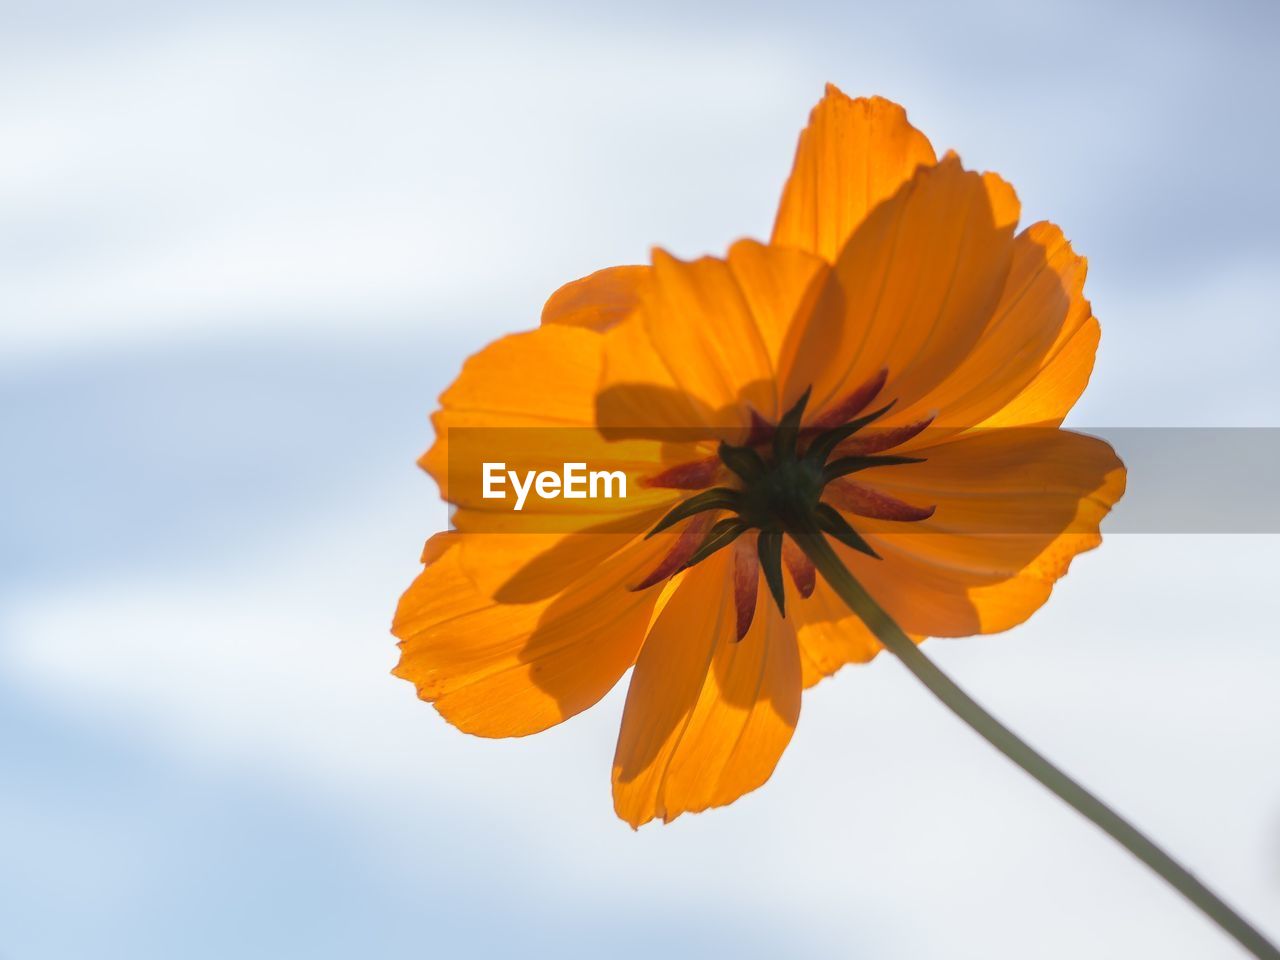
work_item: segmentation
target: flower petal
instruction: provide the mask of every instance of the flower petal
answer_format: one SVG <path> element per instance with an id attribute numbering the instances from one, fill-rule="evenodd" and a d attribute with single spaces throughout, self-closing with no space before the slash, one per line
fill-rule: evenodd
<path id="1" fill-rule="evenodd" d="M 861 518 L 856 525 L 884 559 L 878 563 L 850 552 L 845 555 L 868 589 L 907 632 L 937 636 L 962 636 L 1003 631 L 1023 621 L 1046 600 L 1054 582 L 1066 573 L 1073 556 L 1100 544 L 1099 523 L 1124 491 L 1125 469 L 1108 444 L 1095 438 L 1058 429 L 991 430 L 962 436 L 919 452 L 925 462 L 875 471 L 876 489 L 907 502 L 935 504 L 933 517 L 909 524 Z"/>
<path id="2" fill-rule="evenodd" d="M 979 340 L 1000 298 L 1011 263 L 1018 203 L 1010 187 L 994 175 L 966 172 L 952 154 L 935 166 L 923 168 L 894 196 L 874 209 L 842 250 L 834 268 L 838 284 L 829 284 L 823 300 L 790 334 L 782 356 L 788 394 L 813 386 L 809 412 L 814 417 L 886 368 L 889 377 L 877 400 L 897 402 L 885 424 L 908 422 L 928 413 L 927 395 L 950 376 Z"/>
<path id="3" fill-rule="evenodd" d="M 486 737 L 521 736 L 541 731 L 593 705 L 609 691 L 635 660 L 656 599 L 656 592 L 634 593 L 625 587 L 653 557 L 653 550 L 621 552 L 556 596 L 535 603 L 499 603 L 477 587 L 461 563 L 460 534 L 454 534 L 400 600 L 392 630 L 401 642 L 401 658 L 393 673 L 414 683 L 421 698 L 432 702 L 445 719 L 465 732 Z M 470 537 L 469 549 L 485 550 L 489 537 Z M 525 536 L 533 553 L 540 536 L 531 533 Z M 512 564 L 512 558 L 495 555 L 492 562 Z"/>
<path id="4" fill-rule="evenodd" d="M 445 499 L 451 499 L 449 479 L 449 430 L 468 427 L 474 430 L 538 428 L 553 429 L 590 428 L 595 418 L 594 400 L 603 358 L 601 336 L 586 330 L 554 325 L 500 338 L 466 360 L 456 380 L 440 395 L 440 409 L 431 417 L 437 440 L 418 463 L 434 477 Z M 529 402 L 531 395 L 541 398 L 536 405 Z"/>
<path id="5" fill-rule="evenodd" d="M 981 423 L 982 428 L 997 428 L 1033 425 L 1059 425 L 1085 388 L 1090 378 L 1100 337 L 1099 321 L 1090 315 L 1074 333 L 1054 346 L 1031 381 L 1009 402 Z"/>
<path id="6" fill-rule="evenodd" d="M 855 517 L 854 522 L 884 559 L 877 560 L 833 542 L 834 548 L 865 587 L 916 642 L 929 636 L 962 636 L 1003 631 L 1027 619 L 1048 597 L 1055 581 L 1065 574 L 1074 556 L 1101 543 L 1097 526 L 1124 490 L 1124 469 L 1107 444 L 1094 438 L 1055 429 L 996 430 L 956 438 L 925 451 L 926 461 L 875 472 L 875 485 L 915 502 L 936 502 L 934 517 L 909 524 Z M 847 663 L 867 662 L 881 650 L 880 643 L 820 577 L 811 599 L 791 603 L 806 688 Z"/>
<path id="7" fill-rule="evenodd" d="M 732 551 L 726 551 L 689 570 L 655 620 L 638 659 L 629 689 L 613 769 L 614 803 L 618 815 L 636 827 L 658 816 L 668 822 L 680 814 L 727 804 L 768 780 L 797 723 L 800 708 L 801 674 L 794 633 L 767 597 L 760 597 L 752 626 L 741 642 L 736 640 L 736 611 L 730 584 Z"/>
<path id="8" fill-rule="evenodd" d="M 549 298 L 543 308 L 541 320 L 542 324 L 559 324 L 584 327 L 598 331 L 607 329 L 623 319 L 638 303 L 639 291 L 649 272 L 649 267 L 644 265 L 631 265 L 606 268 L 564 285 Z"/>
<path id="9" fill-rule="evenodd" d="M 950 376 L 931 393 L 926 403 L 939 411 L 937 425 L 963 429 L 983 424 L 1006 426 L 1038 422 L 1057 426 L 1078 398 L 1089 378 L 1096 341 L 1096 323 L 1083 293 L 1087 262 L 1074 251 L 1058 227 L 1042 221 L 1024 230 L 1014 239 L 1012 264 L 1002 295 L 985 330 L 971 351 Z M 1040 381 L 1033 396 L 1019 400 L 1036 381 Z"/>
<path id="10" fill-rule="evenodd" d="M 772 238 L 774 244 L 799 247 L 833 262 L 849 237 L 877 204 L 893 195 L 920 165 L 933 165 L 935 152 L 925 136 L 909 124 L 901 106 L 878 97 L 852 99 L 830 84 L 823 99 L 812 111 L 809 124 L 800 137 L 793 168 L 782 195 Z"/>
<path id="11" fill-rule="evenodd" d="M 784 339 L 797 317 L 806 317 L 814 307 L 830 272 L 827 263 L 806 252 L 764 245 L 752 240 L 740 240 L 728 251 L 727 264 L 742 293 L 750 316 L 768 354 L 771 373 L 776 371 Z"/>
<path id="12" fill-rule="evenodd" d="M 655 556 L 668 549 L 675 538 L 660 536 L 651 541 L 651 546 L 641 544 L 640 523 L 630 518 L 618 523 L 580 530 L 545 532 L 530 528 L 529 520 L 517 514 L 503 531 L 496 523 L 472 524 L 469 520 L 463 529 L 458 531 L 457 562 L 479 593 L 505 604 L 522 604 L 545 600 L 570 588 L 577 581 L 591 577 L 614 556 L 629 548 L 653 550 Z M 471 511 L 458 510 L 453 518 L 466 517 Z M 466 527 L 478 526 L 480 532 L 467 532 Z"/>
<path id="13" fill-rule="evenodd" d="M 521 424 L 552 426 L 591 426 L 594 421 L 594 397 L 603 359 L 602 338 L 592 331 L 560 325 L 549 326 L 502 337 L 466 360 L 457 379 L 441 394 L 440 402 L 445 411 L 490 415 L 486 425 L 499 426 Z M 530 404 L 530 397 L 539 397 L 538 404 Z"/>
<path id="14" fill-rule="evenodd" d="M 639 440 L 611 443 L 595 429 L 596 399 L 604 361 L 605 336 L 586 329 L 552 323 L 529 332 L 503 337 L 468 359 L 455 382 L 440 396 L 441 407 L 432 418 L 437 440 L 419 462 L 439 484 L 443 496 L 461 509 L 452 517 L 457 528 L 479 533 L 507 529 L 517 533 L 590 529 L 634 515 L 671 506 L 677 496 L 643 482 L 673 465 L 670 457 L 693 459 L 706 453 L 698 447 Z M 545 498 L 530 496 L 519 513 L 514 512 L 513 484 L 505 481 L 499 490 L 507 496 L 496 500 L 485 496 L 485 463 L 498 463 L 524 477 L 531 471 L 560 473 L 565 463 L 583 463 L 589 471 L 621 471 L 627 479 L 625 497 Z"/>
<path id="15" fill-rule="evenodd" d="M 705 436 L 739 440 L 752 424 L 752 411 L 775 423 L 787 397 L 779 397 L 777 370 L 785 336 L 822 300 L 830 271 L 820 259 L 803 252 L 742 241 L 732 247 L 726 259 L 707 257 L 686 263 L 656 249 L 653 268 L 636 311 L 604 335 L 605 359 L 598 412 L 601 429 L 611 436 L 652 435 L 673 429 L 703 429 Z"/>
<path id="16" fill-rule="evenodd" d="M 859 617 L 852 612 L 825 580 L 819 577 L 810 596 L 801 603 L 790 603 L 790 612 L 796 632 L 801 659 L 803 687 L 808 688 L 846 664 L 869 662 L 884 648 Z"/>
<path id="17" fill-rule="evenodd" d="M 722 422 L 745 423 L 747 404 L 771 419 L 778 417 L 773 391 L 773 370 L 765 340 L 744 293 L 727 262 L 711 257 L 685 262 L 657 249 L 654 253 L 654 281 L 640 311 L 653 344 L 681 390 L 697 398 L 711 410 L 718 412 Z"/>

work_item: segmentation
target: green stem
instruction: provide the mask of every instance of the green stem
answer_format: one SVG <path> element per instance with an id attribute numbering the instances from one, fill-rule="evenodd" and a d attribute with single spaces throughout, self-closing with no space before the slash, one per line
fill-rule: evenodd
<path id="1" fill-rule="evenodd" d="M 1010 731 L 960 688 L 927 657 L 854 578 L 822 533 L 814 531 L 792 533 L 793 538 L 849 607 L 863 620 L 880 642 L 904 664 L 940 701 L 988 742 L 1139 859 L 1260 960 L 1280 960 L 1280 951 L 1249 923 L 1148 838 Z"/>

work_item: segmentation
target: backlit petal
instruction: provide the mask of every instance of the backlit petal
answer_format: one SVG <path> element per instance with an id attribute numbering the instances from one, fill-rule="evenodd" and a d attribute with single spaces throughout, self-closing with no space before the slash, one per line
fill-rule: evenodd
<path id="1" fill-rule="evenodd" d="M 638 309 L 604 336 L 605 363 L 598 409 L 601 428 L 610 435 L 643 435 L 675 428 L 703 430 L 707 436 L 741 441 L 752 424 L 752 411 L 775 423 L 780 414 L 781 400 L 776 372 L 784 341 L 801 316 L 807 316 L 822 298 L 830 270 L 820 259 L 806 253 L 742 241 L 734 245 L 726 259 L 706 257 L 688 263 L 656 250 L 651 278 L 644 288 Z"/>
<path id="2" fill-rule="evenodd" d="M 458 529 L 484 533 L 502 529 L 545 532 L 593 528 L 632 515 L 667 508 L 677 498 L 672 492 L 646 486 L 643 480 L 666 469 L 682 451 L 647 439 L 610 443 L 595 429 L 596 401 L 604 360 L 604 335 L 585 329 L 551 323 L 532 331 L 501 338 L 467 360 L 456 381 L 440 396 L 441 407 L 432 418 L 437 440 L 419 462 L 437 481 L 445 498 L 460 508 L 453 518 Z M 561 473 L 565 463 L 583 463 L 587 471 L 621 471 L 627 478 L 627 497 L 549 498 L 529 497 L 519 513 L 513 511 L 515 496 L 511 482 L 500 484 L 501 499 L 485 497 L 485 463 L 502 463 L 501 471 Z M 691 459 L 706 452 L 690 445 L 686 456 Z"/>
<path id="3" fill-rule="evenodd" d="M 450 499 L 448 431 L 455 428 L 486 429 L 528 428 L 551 429 L 590 429 L 594 420 L 594 399 L 602 362 L 601 337 L 589 331 L 562 326 L 550 326 L 501 338 L 466 360 L 456 380 L 440 395 L 440 409 L 431 417 L 437 440 L 418 463 L 433 476 L 446 499 Z M 528 401 L 532 395 L 540 398 L 536 405 Z"/>
<path id="4" fill-rule="evenodd" d="M 803 686 L 808 688 L 846 664 L 868 662 L 881 651 L 882 646 L 865 625 L 848 607 L 823 578 L 818 577 L 810 597 L 799 603 L 790 602 L 790 614 L 796 631 L 801 660 Z"/>
<path id="5" fill-rule="evenodd" d="M 752 626 L 741 642 L 736 639 L 736 612 L 731 590 L 725 589 L 731 575 L 732 551 L 724 551 L 688 572 L 654 622 L 637 662 L 628 693 L 613 769 L 614 803 L 618 815 L 636 827 L 656 817 L 668 821 L 681 814 L 726 804 L 766 782 L 795 728 L 800 708 L 801 674 L 794 632 L 766 595 L 759 596 Z"/>
<path id="6" fill-rule="evenodd" d="M 610 690 L 635 659 L 656 598 L 655 592 L 635 593 L 625 588 L 652 559 L 655 547 L 619 553 L 557 595 L 535 603 L 500 603 L 478 588 L 461 564 L 460 534 L 451 534 L 448 545 L 413 583 L 400 602 L 393 627 L 403 650 L 394 674 L 414 683 L 421 698 L 432 702 L 444 718 L 465 732 L 488 737 L 522 736 L 543 730 L 593 705 Z M 489 537 L 474 537 L 468 547 L 487 549 Z M 496 553 L 490 561 L 513 566 L 516 559 Z M 530 551 L 538 550 L 539 535 L 527 534 Z"/>
<path id="7" fill-rule="evenodd" d="M 1043 604 L 1076 555 L 1100 544 L 1098 524 L 1124 491 L 1123 467 L 1105 442 L 1065 431 L 1024 429 L 985 432 L 956 438 L 927 451 L 926 462 L 870 471 L 876 485 L 912 502 L 933 502 L 939 506 L 932 518 L 910 523 L 851 518 L 884 559 L 877 560 L 838 544 L 832 544 L 859 580 L 916 642 L 927 636 L 961 636 L 1002 631 L 1022 622 Z M 868 662 L 882 646 L 820 576 L 811 599 L 791 603 L 806 688 L 847 663 Z"/>
<path id="8" fill-rule="evenodd" d="M 543 324 L 560 324 L 585 327 L 597 331 L 608 329 L 626 316 L 638 303 L 639 291 L 649 271 L 648 266 L 637 265 L 606 268 L 562 286 L 544 304 L 541 320 Z"/>
<path id="9" fill-rule="evenodd" d="M 872 211 L 841 252 L 834 269 L 839 285 L 827 285 L 826 300 L 838 286 L 843 304 L 820 303 L 789 335 L 783 363 L 788 395 L 812 383 L 811 416 L 816 416 L 885 369 L 889 376 L 876 401 L 896 401 L 891 422 L 908 422 L 930 413 L 926 401 L 930 392 L 946 381 L 979 340 L 1002 293 L 1011 262 L 1018 203 L 1009 186 L 995 176 L 965 171 L 951 154 L 934 167 L 922 168 L 898 193 Z"/>
<path id="10" fill-rule="evenodd" d="M 1106 442 L 1062 430 L 1029 428 L 989 431 L 959 437 L 920 452 L 926 461 L 873 471 L 876 489 L 907 502 L 936 505 L 933 517 L 908 524 L 859 517 L 857 526 L 884 559 L 876 562 L 850 552 L 844 554 L 866 586 L 907 632 L 938 636 L 961 636 L 1002 631 L 1023 621 L 1046 600 L 1054 582 L 1066 573 L 1072 557 L 1099 544 L 1099 523 L 1124 491 L 1124 467 Z"/>
<path id="11" fill-rule="evenodd" d="M 727 259 L 728 266 L 743 295 L 749 315 L 764 344 L 769 360 L 770 372 L 776 371 L 781 350 L 787 333 L 797 317 L 804 317 L 812 310 L 829 273 L 829 267 L 821 259 L 806 252 L 767 246 L 751 240 L 742 240 L 731 246 Z"/>
<path id="12" fill-rule="evenodd" d="M 782 195 L 771 242 L 807 250 L 832 262 L 871 209 L 895 193 L 920 165 L 933 165 L 935 154 L 926 137 L 908 123 L 904 109 L 879 97 L 852 99 L 830 84 L 823 99 L 812 111 L 809 124 L 800 137 L 793 168 Z"/>
<path id="13" fill-rule="evenodd" d="M 1044 359 L 1031 381 L 1015 397 L 980 424 L 982 428 L 1010 427 L 1039 424 L 1044 425 L 1059 425 L 1084 390 L 1090 378 L 1100 337 L 1099 321 L 1090 315 L 1068 338 L 1056 344 Z"/>
<path id="14" fill-rule="evenodd" d="M 971 352 L 944 382 L 932 391 L 926 403 L 939 412 L 936 422 L 939 426 L 966 428 L 984 424 L 1007 426 L 1037 422 L 1058 425 L 1082 392 L 1092 366 L 1092 349 L 1096 344 L 1096 322 L 1083 292 L 1087 263 L 1075 253 L 1057 226 L 1038 222 L 1015 237 L 1010 273 L 992 318 Z"/>

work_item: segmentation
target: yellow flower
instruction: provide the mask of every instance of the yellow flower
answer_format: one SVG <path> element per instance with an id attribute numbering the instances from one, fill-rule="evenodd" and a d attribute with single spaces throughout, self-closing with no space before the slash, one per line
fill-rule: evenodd
<path id="1" fill-rule="evenodd" d="M 549 299 L 539 329 L 498 340 L 467 361 L 433 419 L 438 439 L 421 461 L 456 508 L 453 530 L 427 542 L 424 570 L 401 600 L 393 628 L 403 650 L 397 671 L 452 724 L 469 733 L 498 738 L 536 733 L 597 703 L 634 665 L 612 772 L 615 809 L 631 825 L 729 803 L 767 781 L 798 723 L 802 690 L 848 663 L 869 661 L 882 645 L 825 581 L 788 532 L 792 507 L 833 539 L 839 556 L 876 601 L 915 639 L 1008 630 L 1039 608 L 1076 554 L 1099 544 L 1098 523 L 1124 491 L 1124 468 L 1105 442 L 1057 428 L 1089 380 L 1099 329 L 1082 289 L 1086 266 L 1053 224 L 1037 223 L 1018 231 L 1019 203 L 1011 187 L 995 175 L 966 171 L 952 153 L 940 160 L 899 106 L 878 98 L 852 100 L 830 86 L 802 135 L 769 245 L 741 240 L 723 257 L 685 262 L 656 250 L 649 266 L 613 267 L 567 285 Z M 584 460 L 624 472 L 635 494 L 622 500 L 555 500 L 518 515 L 479 496 L 477 479 L 448 445 L 472 427 L 537 437 L 503 456 L 525 470 Z M 648 537 L 664 514 L 679 518 Z"/>

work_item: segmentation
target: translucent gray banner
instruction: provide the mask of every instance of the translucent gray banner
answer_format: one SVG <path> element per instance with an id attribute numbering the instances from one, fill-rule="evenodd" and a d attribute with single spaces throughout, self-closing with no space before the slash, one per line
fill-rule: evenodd
<path id="1" fill-rule="evenodd" d="M 1280 533 L 1280 428 L 1075 428 L 1070 431 L 1036 427 L 970 430 L 931 427 L 894 452 L 923 458 L 925 464 L 876 467 L 853 475 L 851 480 L 916 505 L 939 507 L 930 521 L 887 526 L 883 518 L 874 521 L 882 531 L 983 534 L 1086 532 L 1096 528 L 1096 516 L 1075 515 L 1063 505 L 1073 497 L 1115 500 L 1119 468 L 1099 443 L 1063 442 L 1062 433 L 1083 434 L 1109 444 L 1126 468 L 1125 493 L 1101 525 L 1108 533 Z M 446 486 L 459 529 L 507 532 L 644 532 L 674 497 L 689 496 L 709 486 L 735 482 L 727 473 L 698 475 L 698 458 L 715 460 L 715 439 L 697 431 L 639 427 L 608 438 L 586 428 L 461 428 L 449 429 L 441 456 L 427 465 Z M 570 466 L 540 488 L 529 483 L 517 510 L 516 490 L 528 473 Z M 663 469 L 694 463 L 691 475 L 672 488 L 669 477 L 655 485 L 656 463 Z M 605 475 L 614 469 L 626 473 L 629 484 L 623 497 Z M 494 481 L 488 492 L 508 493 L 506 498 L 485 496 L 485 473 Z M 577 520 L 583 512 L 597 515 L 591 524 Z M 585 493 L 569 504 L 562 493 Z"/>

